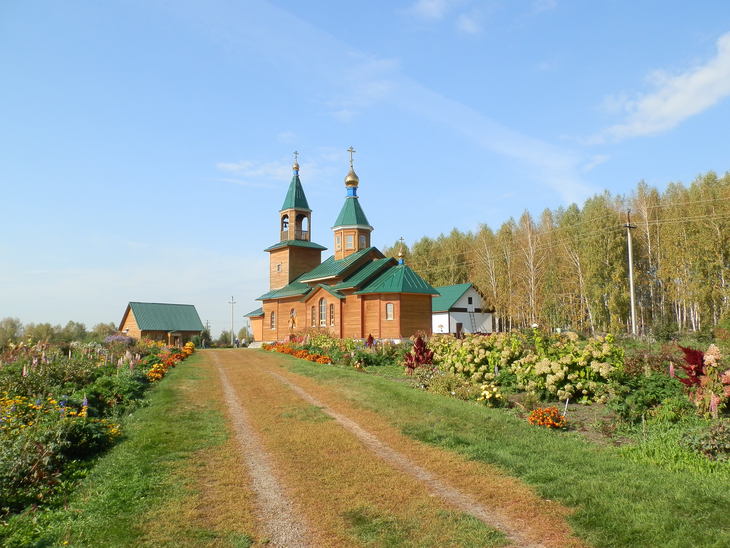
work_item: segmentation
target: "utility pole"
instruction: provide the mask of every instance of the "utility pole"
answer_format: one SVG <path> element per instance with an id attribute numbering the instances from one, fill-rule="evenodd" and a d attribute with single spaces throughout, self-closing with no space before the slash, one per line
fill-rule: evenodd
<path id="1" fill-rule="evenodd" d="M 631 223 L 630 216 L 630 208 L 627 212 L 627 221 L 624 226 L 627 230 L 627 241 L 628 251 L 629 273 L 630 300 L 631 314 L 631 324 L 632 334 L 635 338 L 637 335 L 636 317 L 635 308 L 635 295 L 634 286 L 633 265 L 632 242 L 631 230 L 637 227 Z"/>
<path id="2" fill-rule="evenodd" d="M 231 345 L 233 348 L 234 344 L 234 306 L 236 303 L 233 296 L 231 296 L 231 300 L 227 303 L 231 305 Z"/>

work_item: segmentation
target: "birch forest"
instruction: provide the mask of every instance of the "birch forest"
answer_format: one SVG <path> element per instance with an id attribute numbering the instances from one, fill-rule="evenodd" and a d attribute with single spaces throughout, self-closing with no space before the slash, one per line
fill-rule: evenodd
<path id="1" fill-rule="evenodd" d="M 510 219 L 495 229 L 484 223 L 476 233 L 453 230 L 447 235 L 421 238 L 410 247 L 402 246 L 406 262 L 434 286 L 472 282 L 486 298 L 501 331 L 538 324 L 545 327 L 573 329 L 587 333 L 606 332 L 628 332 L 630 328 L 630 304 L 627 243 L 627 213 L 630 209 L 637 322 L 640 333 L 697 332 L 712 329 L 730 310 L 730 241 L 730 172 L 721 177 L 710 171 L 688 185 L 672 182 L 662 191 L 640 181 L 630 196 L 613 195 L 608 192 L 588 198 L 581 206 L 575 204 L 554 210 L 546 209 L 537 218 L 526 211 L 519 219 Z M 402 247 L 397 241 L 385 254 L 395 256 Z"/>

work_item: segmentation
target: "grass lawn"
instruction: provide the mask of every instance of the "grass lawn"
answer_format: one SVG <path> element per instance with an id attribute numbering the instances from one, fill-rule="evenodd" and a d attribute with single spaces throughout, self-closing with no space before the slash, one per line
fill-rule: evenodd
<path id="1" fill-rule="evenodd" d="M 405 434 L 420 441 L 460 453 L 472 459 L 497 465 L 536 488 L 542 497 L 560 502 L 575 509 L 569 520 L 577 534 L 586 541 L 597 546 L 730 546 L 730 473 L 709 474 L 689 469 L 673 470 L 654 464 L 650 458 L 634 455 L 630 458 L 619 448 L 593 444 L 574 433 L 548 430 L 531 426 L 506 411 L 484 408 L 474 404 L 419 391 L 381 375 L 366 374 L 343 368 L 317 365 L 281 355 L 282 363 L 294 372 L 314 378 L 334 389 L 342 391 L 355 404 L 380 413 Z"/>
<path id="2" fill-rule="evenodd" d="M 221 466 L 240 476 L 225 449 L 229 442 L 223 416 L 215 405 L 213 396 L 205 387 L 217 383 L 211 372 L 200 366 L 201 356 L 199 352 L 170 372 L 148 395 L 148 405 L 137 411 L 123 423 L 124 439 L 101 458 L 70 501 L 63 507 L 30 512 L 13 517 L 0 530 L 0 543 L 4 546 L 118 546 L 143 545 L 194 546 L 222 544 L 247 547 L 253 542 L 246 529 L 252 522 L 246 511 L 245 496 L 240 502 L 244 509 L 214 508 L 220 515 L 237 518 L 226 521 L 239 523 L 224 527 L 200 517 L 194 506 L 206 503 L 206 492 L 201 487 L 201 479 L 210 487 L 223 489 L 230 480 L 216 471 Z"/>

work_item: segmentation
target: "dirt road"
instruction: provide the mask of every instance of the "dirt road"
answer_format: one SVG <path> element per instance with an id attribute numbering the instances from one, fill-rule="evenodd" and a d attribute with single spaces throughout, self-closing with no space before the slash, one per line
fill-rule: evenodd
<path id="1" fill-rule="evenodd" d="M 290 358 L 255 350 L 211 350 L 204 353 L 206 365 L 216 371 L 231 432 L 235 437 L 245 465 L 241 467 L 241 480 L 253 493 L 259 539 L 275 546 L 351 546 L 355 545 L 462 546 L 581 546 L 564 519 L 569 511 L 554 502 L 541 500 L 529 487 L 488 465 L 467 461 L 460 456 L 408 439 L 375 412 L 354 407 L 336 387 L 321 385 L 311 378 L 291 373 L 283 364 Z"/>

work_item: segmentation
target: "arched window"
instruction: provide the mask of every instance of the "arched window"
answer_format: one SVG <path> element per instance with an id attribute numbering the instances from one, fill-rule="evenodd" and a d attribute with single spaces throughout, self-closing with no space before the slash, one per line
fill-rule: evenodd
<path id="1" fill-rule="evenodd" d="M 335 324 L 335 306 L 334 304 L 330 304 L 329 308 L 330 320 L 330 326 L 334 326 Z"/>
<path id="2" fill-rule="evenodd" d="M 297 214 L 295 222 L 295 238 L 301 240 L 306 240 L 308 237 L 309 225 L 309 221 L 307 216 L 303 214 Z"/>
<path id="3" fill-rule="evenodd" d="M 394 318 L 394 307 L 393 303 L 386 303 L 385 312 L 385 319 L 388 320 L 393 320 Z"/>
<path id="4" fill-rule="evenodd" d="M 326 327 L 327 323 L 326 322 L 326 302 L 324 298 L 319 299 L 319 321 L 320 327 Z"/>
<path id="5" fill-rule="evenodd" d="M 275 313 L 273 310 L 270 315 L 270 327 L 272 330 L 276 328 L 276 322 Z"/>
<path id="6" fill-rule="evenodd" d="M 281 231 L 284 233 L 288 232 L 289 220 L 289 216 L 287 215 L 283 215 L 281 219 Z"/>
<path id="7" fill-rule="evenodd" d="M 315 306 L 312 306 L 311 309 L 311 327 L 315 327 L 316 325 L 316 311 Z"/>

